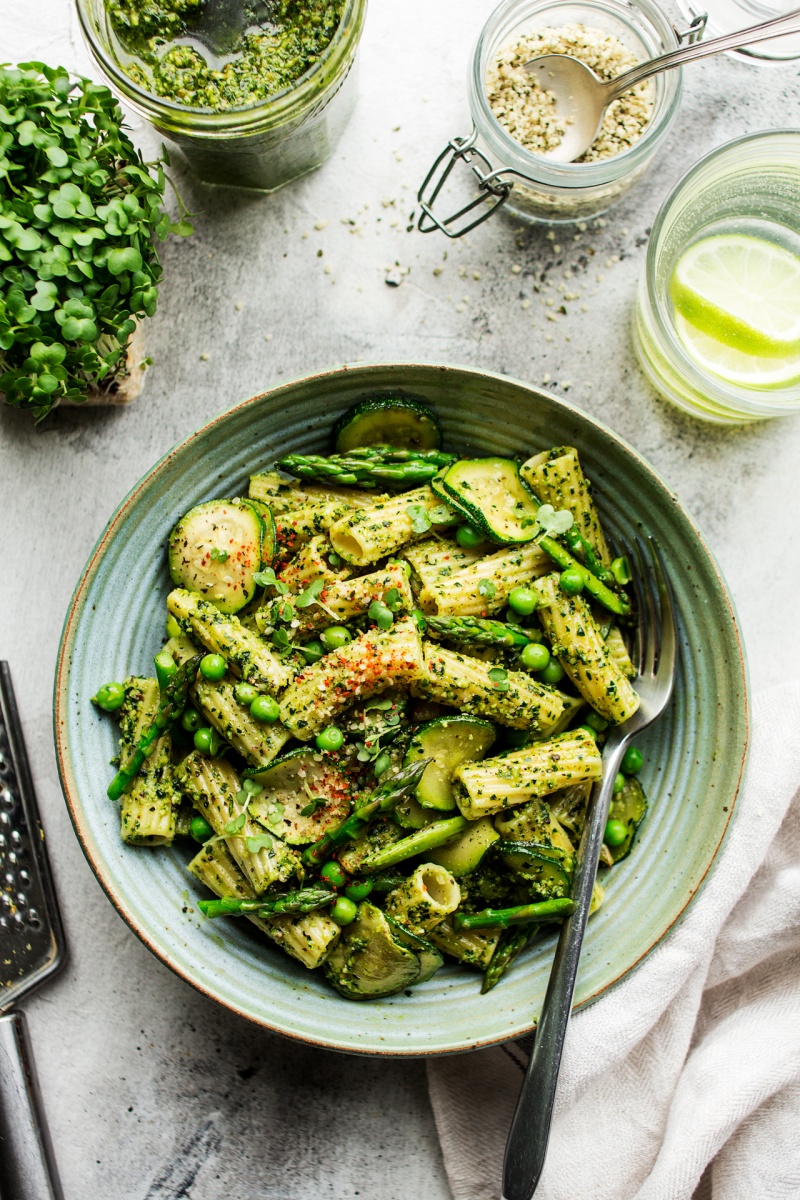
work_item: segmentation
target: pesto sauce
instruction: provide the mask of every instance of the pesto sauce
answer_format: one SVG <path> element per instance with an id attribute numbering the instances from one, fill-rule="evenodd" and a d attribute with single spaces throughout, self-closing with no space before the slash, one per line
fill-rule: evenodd
<path id="1" fill-rule="evenodd" d="M 292 87 L 318 60 L 334 36 L 342 16 L 345 0 L 273 0 L 259 9 L 259 20 L 244 21 L 248 28 L 225 48 L 224 61 L 215 66 L 207 60 L 210 53 L 200 41 L 207 4 L 215 0 L 104 0 L 111 25 L 128 59 L 119 63 L 127 75 L 142 88 L 189 108 L 222 111 L 247 107 Z M 244 18 L 257 16 L 253 7 L 244 7 Z"/>

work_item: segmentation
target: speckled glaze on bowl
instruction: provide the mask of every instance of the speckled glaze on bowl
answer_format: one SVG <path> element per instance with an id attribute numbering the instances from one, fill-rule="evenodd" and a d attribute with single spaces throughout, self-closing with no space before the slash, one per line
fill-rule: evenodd
<path id="1" fill-rule="evenodd" d="M 66 621 L 55 684 L 55 736 L 62 786 L 83 851 L 113 904 L 143 942 L 188 982 L 229 1009 L 269 1029 L 328 1048 L 369 1054 L 416 1055 L 462 1051 L 520 1035 L 534 1025 L 548 977 L 554 939 L 538 942 L 495 991 L 482 998 L 477 974 L 451 965 L 408 994 L 360 1004 L 340 998 L 324 981 L 252 934 L 246 922 L 213 923 L 183 908 L 199 889 L 183 867 L 192 852 L 184 845 L 167 851 L 128 848 L 120 842 L 117 810 L 104 795 L 116 746 L 116 724 L 94 710 L 89 698 L 101 683 L 133 672 L 148 674 L 163 632 L 165 595 L 170 587 L 163 546 L 171 526 L 189 507 L 212 497 L 241 493 L 251 472 L 269 466 L 280 453 L 325 451 L 334 418 L 366 391 L 400 388 L 429 400 L 442 420 L 448 448 L 509 455 L 559 444 L 576 444 L 595 489 L 606 530 L 620 547 L 640 528 L 652 532 L 663 549 L 680 609 L 680 664 L 672 706 L 639 741 L 647 760 L 641 776 L 652 803 L 633 854 L 608 875 L 607 903 L 590 922 L 579 975 L 575 1004 L 586 1005 L 632 970 L 680 918 L 702 885 L 731 821 L 746 754 L 748 723 L 746 670 L 733 607 L 722 578 L 699 533 L 667 487 L 641 457 L 601 424 L 545 392 L 505 377 L 468 369 L 405 364 L 347 367 L 280 386 L 218 416 L 167 454 L 141 481 L 117 510 L 95 548 L 74 596 Z"/>

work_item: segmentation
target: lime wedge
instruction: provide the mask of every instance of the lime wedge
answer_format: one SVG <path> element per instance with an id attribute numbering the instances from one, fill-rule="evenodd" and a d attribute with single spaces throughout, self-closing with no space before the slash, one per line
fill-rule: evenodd
<path id="1" fill-rule="evenodd" d="M 670 292 L 675 311 L 700 333 L 725 348 L 760 358 L 794 358 L 800 351 L 800 257 L 769 240 L 744 234 L 720 234 L 703 239 L 690 246 L 679 259 L 670 281 Z"/>
<path id="2" fill-rule="evenodd" d="M 702 332 L 677 312 L 675 318 L 675 329 L 687 353 L 702 369 L 731 383 L 754 388 L 765 389 L 785 387 L 800 382 L 800 352 L 780 358 L 771 355 L 763 356 L 746 353 Z"/>

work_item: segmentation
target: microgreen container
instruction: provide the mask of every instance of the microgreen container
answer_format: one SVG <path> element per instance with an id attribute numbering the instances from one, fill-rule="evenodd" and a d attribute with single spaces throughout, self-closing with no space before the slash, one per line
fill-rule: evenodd
<path id="1" fill-rule="evenodd" d="M 706 370 L 688 353 L 675 328 L 670 282 L 679 258 L 692 243 L 721 230 L 776 240 L 775 233 L 785 229 L 788 238 L 797 238 L 800 207 L 800 130 L 777 129 L 746 135 L 720 146 L 696 163 L 674 188 L 662 206 L 653 225 L 634 315 L 634 343 L 642 368 L 661 395 L 692 415 L 720 424 L 741 423 L 800 412 L 800 379 L 775 387 L 738 385 Z"/>
<path id="2" fill-rule="evenodd" d="M 678 48 L 683 37 L 695 38 L 696 30 L 679 33 L 658 5 L 650 0 L 506 0 L 491 14 L 478 39 L 468 68 L 468 100 L 473 126 L 469 136 L 452 138 L 426 177 L 418 195 L 422 210 L 419 227 L 425 233 L 437 228 L 451 237 L 458 237 L 486 219 L 502 205 L 524 219 L 547 223 L 568 223 L 598 216 L 620 201 L 645 171 L 670 130 L 677 114 L 682 90 L 681 68 L 655 76 L 651 81 L 652 115 L 639 138 L 628 149 L 605 159 L 584 163 L 558 163 L 528 150 L 515 140 L 495 116 L 487 96 L 487 77 L 499 50 L 513 39 L 544 29 L 578 23 L 614 36 L 643 61 Z M 477 193 L 472 201 L 448 217 L 433 209 L 444 185 L 459 161 L 469 164 L 473 183 L 477 180 Z"/>
<path id="3" fill-rule="evenodd" d="M 221 112 L 187 107 L 147 91 L 132 80 L 122 68 L 119 43 L 111 30 L 104 0 L 76 0 L 82 31 L 93 57 L 114 93 L 165 137 L 180 147 L 196 175 L 207 183 L 272 192 L 321 165 L 330 156 L 352 112 L 357 92 L 357 49 L 364 23 L 367 0 L 346 0 L 341 23 L 317 62 L 290 87 L 266 100 Z"/>

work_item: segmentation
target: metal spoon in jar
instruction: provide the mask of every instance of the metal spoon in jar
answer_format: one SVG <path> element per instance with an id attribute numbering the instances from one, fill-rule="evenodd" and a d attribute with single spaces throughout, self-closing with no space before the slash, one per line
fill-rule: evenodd
<path id="1" fill-rule="evenodd" d="M 557 116 L 566 128 L 560 144 L 540 154 L 557 162 L 572 162 L 591 146 L 599 132 L 606 108 L 621 95 L 643 80 L 655 74 L 704 57 L 772 38 L 783 33 L 800 32 L 800 8 L 754 26 L 703 42 L 694 43 L 642 63 L 611 80 L 602 80 L 584 63 L 573 56 L 562 54 L 548 54 L 533 59 L 524 64 L 524 69 L 536 78 L 543 89 L 554 96 Z"/>

